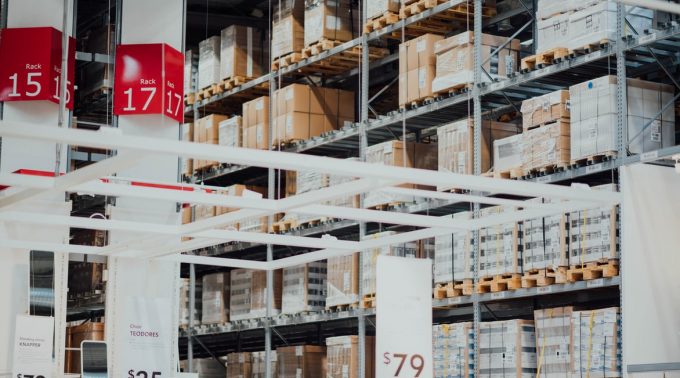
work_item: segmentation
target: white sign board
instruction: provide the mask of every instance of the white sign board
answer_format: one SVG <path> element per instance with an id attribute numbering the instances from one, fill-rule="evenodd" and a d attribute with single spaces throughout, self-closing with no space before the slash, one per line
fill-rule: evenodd
<path id="1" fill-rule="evenodd" d="M 53 351 L 54 317 L 45 317 L 22 315 L 16 317 L 16 326 L 14 348 L 14 357 L 12 374 L 13 378 L 51 378 L 53 369 L 52 358 Z"/>
<path id="2" fill-rule="evenodd" d="M 430 260 L 379 255 L 377 260 L 376 283 L 376 319 L 377 323 L 376 340 L 376 377 L 433 378 L 432 339 L 432 265 Z"/>
<path id="3" fill-rule="evenodd" d="M 123 377 L 134 378 L 169 378 L 175 375 L 175 370 L 171 361 L 173 332 L 171 322 L 171 308 L 170 301 L 166 299 L 138 297 L 127 297 L 124 337 L 124 346 L 121 350 L 123 354 L 121 361 L 121 365 Z"/>

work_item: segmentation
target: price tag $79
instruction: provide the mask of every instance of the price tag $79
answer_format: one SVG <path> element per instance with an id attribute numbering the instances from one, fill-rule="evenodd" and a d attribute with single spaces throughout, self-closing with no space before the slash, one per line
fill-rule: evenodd
<path id="1" fill-rule="evenodd" d="M 406 375 L 406 369 L 403 368 L 407 360 L 409 361 L 409 365 L 411 370 L 415 371 L 415 375 L 412 376 L 416 378 L 421 376 L 425 366 L 425 362 L 423 356 L 419 354 L 414 354 L 410 355 L 402 353 L 393 353 L 385 352 L 383 355 L 383 364 L 387 365 L 391 365 L 393 363 L 398 364 L 395 372 L 394 377 L 411 377 L 410 375 Z"/>

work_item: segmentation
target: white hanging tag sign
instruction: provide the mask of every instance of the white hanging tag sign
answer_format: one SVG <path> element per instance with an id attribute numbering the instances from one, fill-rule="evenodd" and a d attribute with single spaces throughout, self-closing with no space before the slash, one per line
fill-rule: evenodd
<path id="1" fill-rule="evenodd" d="M 16 319 L 13 364 L 12 377 L 17 378 L 51 378 L 53 369 L 52 358 L 53 350 L 54 318 L 37 316 L 19 315 Z"/>

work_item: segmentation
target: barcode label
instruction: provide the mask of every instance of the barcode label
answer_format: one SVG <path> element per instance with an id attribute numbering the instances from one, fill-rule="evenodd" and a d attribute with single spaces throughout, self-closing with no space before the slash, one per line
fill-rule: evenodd
<path id="1" fill-rule="evenodd" d="M 646 161 L 657 160 L 658 158 L 658 151 L 653 151 L 651 152 L 647 152 L 640 155 L 640 160 L 644 162 Z"/>
<path id="2" fill-rule="evenodd" d="M 601 287 L 604 285 L 604 281 L 601 277 L 600 279 L 598 279 L 587 281 L 587 287 L 590 288 L 594 288 Z"/>
<path id="3" fill-rule="evenodd" d="M 500 292 L 492 293 L 491 295 L 491 299 L 501 299 L 506 298 L 507 294 L 507 292 L 506 291 L 502 291 Z"/>
<path id="4" fill-rule="evenodd" d="M 553 287 L 551 286 L 546 286 L 544 287 L 538 287 L 537 289 L 537 293 L 540 294 L 544 294 L 551 293 Z"/>
<path id="5" fill-rule="evenodd" d="M 586 174 L 589 174 L 598 172 L 602 170 L 603 170 L 603 164 L 601 163 L 597 164 L 591 165 L 590 166 L 586 166 Z"/>

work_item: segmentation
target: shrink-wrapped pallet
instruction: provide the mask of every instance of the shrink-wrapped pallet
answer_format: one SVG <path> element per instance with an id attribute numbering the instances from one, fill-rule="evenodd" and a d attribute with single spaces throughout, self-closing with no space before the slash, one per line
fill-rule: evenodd
<path id="1" fill-rule="evenodd" d="M 221 121 L 218 125 L 218 137 L 219 145 L 233 147 L 241 147 L 242 137 L 241 129 L 242 127 L 242 116 L 237 116 Z"/>
<path id="2" fill-rule="evenodd" d="M 198 82 L 198 91 L 209 87 L 213 84 L 217 84 L 221 81 L 220 74 L 220 36 L 213 36 L 200 42 L 199 47 Z"/>
<path id="3" fill-rule="evenodd" d="M 262 66 L 268 59 L 263 48 L 263 38 L 262 33 L 259 29 L 251 27 L 236 25 L 232 25 L 222 30 L 221 35 L 220 66 L 220 80 L 233 79 L 237 77 L 250 78 L 258 77 L 262 75 Z"/>
<path id="4" fill-rule="evenodd" d="M 230 272 L 230 317 L 231 321 L 248 319 L 250 318 L 251 298 L 251 293 L 252 275 L 253 271 L 245 269 L 235 269 Z"/>
<path id="5" fill-rule="evenodd" d="M 493 141 L 493 167 L 495 175 L 498 177 L 503 173 L 511 172 L 511 177 L 520 176 L 522 173 L 522 150 L 523 134 L 517 134 L 506 138 L 498 139 Z"/>
<path id="6" fill-rule="evenodd" d="M 287 267 L 283 269 L 282 307 L 280 311 L 284 314 L 293 314 L 305 312 L 311 312 L 324 310 L 326 305 L 326 292 L 327 286 L 326 282 L 327 270 L 327 265 L 325 260 L 291 267 Z"/>
<path id="7" fill-rule="evenodd" d="M 320 346 L 303 345 L 299 346 L 289 346 L 277 348 L 277 356 L 278 360 L 277 371 L 277 378 L 317 378 L 326 376 L 326 363 L 325 358 L 326 351 L 325 347 Z"/>
<path id="8" fill-rule="evenodd" d="M 376 271 L 377 259 L 379 255 L 383 255 L 404 257 L 415 258 L 418 252 L 418 246 L 417 242 L 407 242 L 402 244 L 379 247 L 363 251 L 362 266 L 362 286 L 364 295 L 376 294 Z M 387 231 L 366 236 L 364 240 L 368 240 L 377 239 L 396 234 L 392 231 Z"/>
<path id="9" fill-rule="evenodd" d="M 620 353 L 618 346 L 619 338 L 619 326 L 620 318 L 618 306 L 599 310 L 577 311 L 572 312 L 573 368 L 572 377 L 578 377 L 609 378 L 622 376 Z"/>
<path id="10" fill-rule="evenodd" d="M 508 320 L 506 321 L 484 322 L 480 323 L 479 345 L 479 376 L 493 378 L 535 378 L 537 369 L 536 346 L 534 322 L 529 320 Z"/>
<path id="11" fill-rule="evenodd" d="M 228 321 L 229 311 L 230 279 L 229 272 L 222 272 L 203 276 L 202 293 L 202 324 L 221 324 Z"/>
<path id="12" fill-rule="evenodd" d="M 474 367 L 474 328 L 472 322 L 463 322 L 465 323 L 441 324 L 433 326 L 433 356 L 434 378 L 473 378 L 475 370 Z"/>
<path id="13" fill-rule="evenodd" d="M 267 294 L 267 271 L 260 270 L 256 270 L 252 272 L 251 290 L 250 315 L 253 318 L 261 318 L 266 316 L 267 312 L 268 295 Z M 275 315 L 281 313 L 282 283 L 282 269 L 273 270 L 273 298 L 271 301 L 271 315 Z"/>
<path id="14" fill-rule="evenodd" d="M 617 230 L 618 222 L 617 207 L 613 206 L 606 206 L 602 207 L 589 209 L 569 213 L 569 236 L 570 240 L 569 251 L 569 265 L 581 265 L 591 262 L 595 262 L 604 260 L 615 259 L 619 258 L 619 239 Z M 602 190 L 616 192 L 616 184 L 607 184 L 591 188 L 594 190 Z"/>
<path id="15" fill-rule="evenodd" d="M 570 377 L 572 362 L 572 319 L 573 307 L 561 307 L 557 308 L 542 309 L 534 311 L 534 316 L 536 339 L 537 369 L 538 372 L 537 377 L 551 378 Z"/>
<path id="16" fill-rule="evenodd" d="M 372 0 L 366 2 L 366 11 L 367 19 L 375 18 L 383 15 L 384 13 L 389 12 L 398 13 L 401 5 L 401 0 Z"/>
<path id="17" fill-rule="evenodd" d="M 226 368 L 226 378 L 252 378 L 251 353 L 247 352 L 241 352 L 239 353 L 231 353 L 227 355 Z"/>
<path id="18" fill-rule="evenodd" d="M 497 275 L 521 273 L 521 240 L 519 230 L 518 222 L 508 222 L 501 224 L 483 228 L 479 230 L 480 247 L 479 248 L 479 277 L 491 277 Z M 482 209 L 481 214 L 482 218 L 498 215 L 513 209 L 500 206 L 495 206 Z"/>
<path id="19" fill-rule="evenodd" d="M 566 120 L 570 118 L 569 90 L 560 90 L 522 101 L 521 110 L 523 123 L 523 127 L 525 131 L 531 128 L 561 120 Z"/>
<path id="20" fill-rule="evenodd" d="M 358 9 L 352 6 L 352 0 L 308 0 L 304 18 L 304 38 L 305 46 L 309 46 L 323 40 L 327 40 L 344 42 L 351 40 L 358 34 L 357 32 L 360 28 L 358 20 Z"/>
<path id="21" fill-rule="evenodd" d="M 266 378 L 266 361 L 265 356 L 267 352 L 262 351 L 258 352 L 251 352 L 252 374 L 252 378 Z M 276 376 L 277 356 L 276 350 L 272 350 L 270 353 L 270 363 L 272 375 Z"/>
<path id="22" fill-rule="evenodd" d="M 337 337 L 331 337 L 326 339 L 327 371 L 325 378 L 355 378 L 359 377 L 359 357 L 358 336 L 339 336 Z M 375 377 L 375 338 L 371 336 L 365 336 L 365 373 L 364 377 L 371 378 Z"/>
<path id="23" fill-rule="evenodd" d="M 374 164 L 434 170 L 437 166 L 437 144 L 426 144 L 396 141 L 389 141 L 368 147 L 366 151 L 366 162 Z M 371 207 L 393 203 L 408 202 L 414 202 L 415 197 L 408 195 L 383 193 L 379 191 L 372 191 L 366 194 L 364 201 L 364 207 Z M 411 189 L 432 189 L 432 187 L 409 184 L 404 184 L 399 186 Z"/>
<path id="24" fill-rule="evenodd" d="M 446 284 L 456 281 L 460 281 L 472 278 L 473 268 L 474 251 L 471 247 L 472 241 L 472 234 L 468 231 L 460 231 L 447 235 L 435 236 L 434 267 L 434 284 Z M 471 218 L 471 212 L 459 212 L 450 217 L 459 220 L 467 220 Z"/>
<path id="25" fill-rule="evenodd" d="M 563 214 L 540 218 L 527 219 L 523 221 L 522 230 L 522 238 L 523 246 L 522 251 L 523 271 L 527 271 L 541 269 L 555 269 L 569 265 L 568 254 L 568 241 L 567 218 L 566 214 Z M 543 203 L 552 203 L 549 199 L 536 198 L 527 201 Z"/>
<path id="26" fill-rule="evenodd" d="M 354 253 L 350 255 L 329 258 L 327 264 L 328 273 L 327 278 L 327 287 L 326 307 L 349 306 L 359 302 L 359 293 L 358 289 L 359 281 L 359 253 Z"/>
<path id="27" fill-rule="evenodd" d="M 426 34 L 403 43 L 399 47 L 399 105 L 404 106 L 413 102 L 418 102 L 426 98 L 433 96 L 432 82 L 435 75 L 435 60 L 434 47 L 436 42 L 441 40 L 444 37 L 434 34 Z"/>
<path id="28" fill-rule="evenodd" d="M 189 323 L 189 319 L 190 283 L 189 279 L 183 277 L 180 288 L 180 301 L 179 299 L 180 312 L 179 319 L 181 327 L 188 327 Z M 201 325 L 202 293 L 202 281 L 196 281 L 194 291 L 195 297 L 193 313 L 194 318 L 193 325 Z"/>
<path id="29" fill-rule="evenodd" d="M 271 58 L 276 59 L 295 52 L 300 52 L 304 47 L 304 20 L 295 19 L 293 16 L 288 16 L 280 19 L 276 18 L 274 19 L 272 27 L 272 49 Z"/>
<path id="30" fill-rule="evenodd" d="M 561 121 L 524 131 L 522 139 L 522 145 L 521 152 L 523 173 L 527 174 L 536 170 L 540 170 L 547 169 L 547 172 L 551 172 L 558 167 L 567 167 L 570 163 L 571 150 L 570 125 L 568 118 L 566 121 Z"/>
<path id="31" fill-rule="evenodd" d="M 473 119 L 463 119 L 437 128 L 438 144 L 438 171 L 451 172 L 461 174 L 473 174 L 474 128 Z M 499 139 L 518 134 L 518 127 L 513 124 L 490 121 L 483 121 L 481 131 L 481 143 L 480 156 L 482 173 L 486 172 L 493 166 L 491 149 L 494 141 Z M 440 186 L 436 190 L 447 190 L 453 188 Z"/>
<path id="32" fill-rule="evenodd" d="M 474 32 L 468 31 L 437 42 L 433 48 L 436 55 L 436 76 L 431 83 L 431 90 L 436 93 L 458 88 L 462 85 L 471 84 L 474 80 L 474 56 L 473 52 L 474 38 Z M 518 70 L 519 40 L 513 40 L 508 43 L 508 38 L 486 34 L 482 34 L 482 68 L 490 75 L 482 74 L 482 81 L 489 82 L 498 78 L 504 78 Z M 498 50 L 497 54 L 493 56 L 491 54 Z"/>

